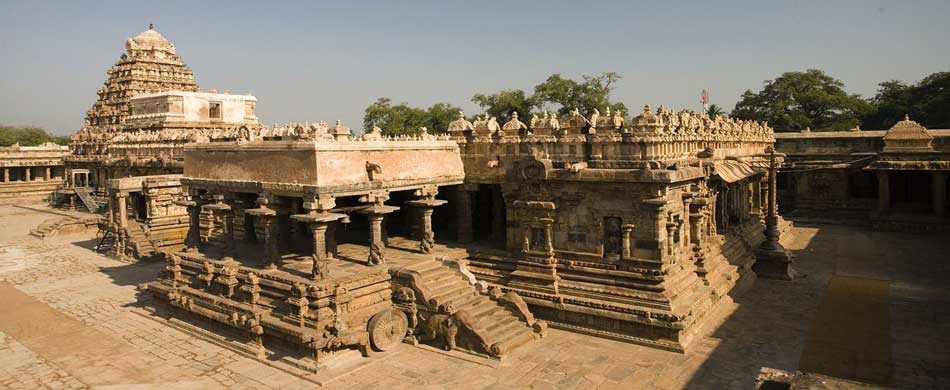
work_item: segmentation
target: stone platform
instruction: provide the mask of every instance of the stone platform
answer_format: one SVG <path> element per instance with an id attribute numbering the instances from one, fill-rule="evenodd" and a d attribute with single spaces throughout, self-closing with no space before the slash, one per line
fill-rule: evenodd
<path id="1" fill-rule="evenodd" d="M 892 234 L 845 227 L 819 225 L 793 227 L 788 248 L 796 257 L 796 266 L 809 277 L 788 282 L 759 279 L 745 295 L 709 314 L 716 318 L 713 332 L 697 340 L 697 348 L 682 354 L 553 329 L 543 342 L 525 345 L 493 368 L 404 344 L 389 352 L 364 359 L 357 354 L 317 381 L 332 389 L 415 388 L 444 389 L 452 388 L 647 389 L 751 389 L 762 366 L 794 372 L 811 337 L 810 330 L 831 277 L 837 274 L 889 281 L 890 291 L 887 306 L 890 312 L 892 388 L 937 388 L 950 379 L 946 351 L 950 346 L 946 318 L 950 312 L 950 302 L 944 281 L 950 276 L 950 268 L 939 261 L 950 247 L 932 235 Z M 150 280 L 165 265 L 159 262 L 128 264 L 91 252 L 92 232 L 56 235 L 42 240 L 28 235 L 29 229 L 56 215 L 35 210 L 0 205 L 0 222 L 14 221 L 18 223 L 0 223 L 0 283 L 6 287 L 0 298 L 12 303 L 11 291 L 22 298 L 19 305 L 5 305 L 0 320 L 0 388 L 49 389 L 109 387 L 235 389 L 311 389 L 318 386 L 312 377 L 296 375 L 238 353 L 173 326 L 160 318 L 147 318 L 135 313 L 148 304 L 135 291 L 136 284 Z M 72 336 L 68 348 L 50 333 L 64 326 Z M 848 356 L 862 356 L 861 344 L 841 344 Z M 123 375 L 108 367 L 135 366 L 135 375 Z M 38 307 L 53 315 L 43 322 L 38 321 Z M 821 374 L 842 377 L 840 371 Z"/>

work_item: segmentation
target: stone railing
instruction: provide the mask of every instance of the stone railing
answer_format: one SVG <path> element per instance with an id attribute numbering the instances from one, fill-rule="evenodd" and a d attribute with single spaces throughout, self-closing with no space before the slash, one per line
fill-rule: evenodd
<path id="1" fill-rule="evenodd" d="M 546 112 L 540 117 L 534 115 L 527 124 L 519 120 L 515 112 L 504 125 L 499 125 L 496 118 L 479 117 L 473 122 L 467 121 L 462 113 L 447 128 L 457 142 L 464 145 L 462 153 L 468 156 L 507 156 L 523 154 L 542 154 L 558 161 L 573 162 L 602 160 L 607 161 L 666 161 L 707 157 L 740 156 L 760 154 L 775 141 L 773 130 L 765 124 L 753 121 L 736 120 L 722 116 L 713 117 L 686 111 L 675 112 L 661 107 L 655 112 L 647 105 L 641 114 L 628 121 L 618 112 L 611 114 L 609 110 L 603 115 L 596 111 L 589 117 L 582 116 L 575 110 L 568 115 L 560 117 Z"/>

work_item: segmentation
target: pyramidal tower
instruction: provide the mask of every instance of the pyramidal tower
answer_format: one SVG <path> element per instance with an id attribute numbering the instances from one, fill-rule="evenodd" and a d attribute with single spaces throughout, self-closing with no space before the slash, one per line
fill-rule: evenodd
<path id="1" fill-rule="evenodd" d="M 134 37 L 127 39 L 125 45 L 126 52 L 119 59 L 107 72 L 108 78 L 97 92 L 99 98 L 86 114 L 84 127 L 80 132 L 100 133 L 111 132 L 124 123 L 126 118 L 131 114 L 130 98 L 140 94 L 169 91 L 198 91 L 198 87 L 193 73 L 177 54 L 174 46 L 150 24 L 148 29 Z"/>

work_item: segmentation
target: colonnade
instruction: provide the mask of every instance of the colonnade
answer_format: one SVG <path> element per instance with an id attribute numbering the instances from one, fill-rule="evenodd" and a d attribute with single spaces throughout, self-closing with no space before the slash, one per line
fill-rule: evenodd
<path id="1" fill-rule="evenodd" d="M 2 183 L 19 182 L 50 181 L 53 180 L 62 180 L 64 170 L 62 166 L 16 166 L 12 167 L 2 167 Z"/>
<path id="2" fill-rule="evenodd" d="M 363 206 L 337 207 L 335 199 L 329 196 L 304 198 L 301 205 L 304 213 L 293 213 L 298 209 L 287 204 L 285 199 L 261 193 L 255 201 L 256 207 L 243 209 L 233 206 L 235 199 L 221 194 L 210 194 L 177 203 L 188 208 L 190 222 L 189 231 L 185 241 L 186 251 L 197 252 L 202 243 L 219 247 L 224 261 L 233 261 L 237 255 L 234 222 L 235 214 L 238 209 L 253 218 L 255 229 L 262 237 L 265 268 L 277 269 L 282 266 L 281 240 L 286 241 L 291 230 L 289 225 L 296 222 L 306 225 L 312 238 L 312 265 L 311 275 L 314 280 L 326 279 L 329 274 L 329 263 L 338 255 L 336 234 L 339 224 L 350 224 L 350 213 L 366 215 L 369 229 L 367 240 L 368 250 L 366 265 L 375 266 L 386 262 L 387 239 L 384 225 L 385 217 L 401 208 L 384 204 L 390 197 L 385 193 L 362 196 Z M 438 190 L 434 186 L 416 190 L 417 199 L 407 201 L 404 205 L 418 209 L 420 236 L 419 253 L 430 253 L 433 249 L 435 237 L 432 225 L 432 215 L 435 208 L 448 202 L 434 198 Z"/>
<path id="3" fill-rule="evenodd" d="M 931 183 L 931 203 L 933 215 L 939 218 L 947 215 L 948 200 L 947 183 L 950 172 L 944 171 L 929 171 Z M 891 177 L 894 173 L 884 170 L 876 171 L 878 187 L 878 196 L 877 211 L 878 215 L 884 215 L 890 213 L 892 201 L 890 190 L 890 181 Z"/>

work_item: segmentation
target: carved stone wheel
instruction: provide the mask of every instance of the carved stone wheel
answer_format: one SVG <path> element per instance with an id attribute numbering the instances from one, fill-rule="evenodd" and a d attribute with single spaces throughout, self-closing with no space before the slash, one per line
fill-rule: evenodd
<path id="1" fill-rule="evenodd" d="M 370 320 L 368 324 L 368 331 L 372 345 L 376 350 L 385 351 L 392 349 L 400 343 L 406 335 L 408 328 L 408 321 L 405 314 L 402 311 L 394 309 L 388 309 L 375 314 Z"/>

